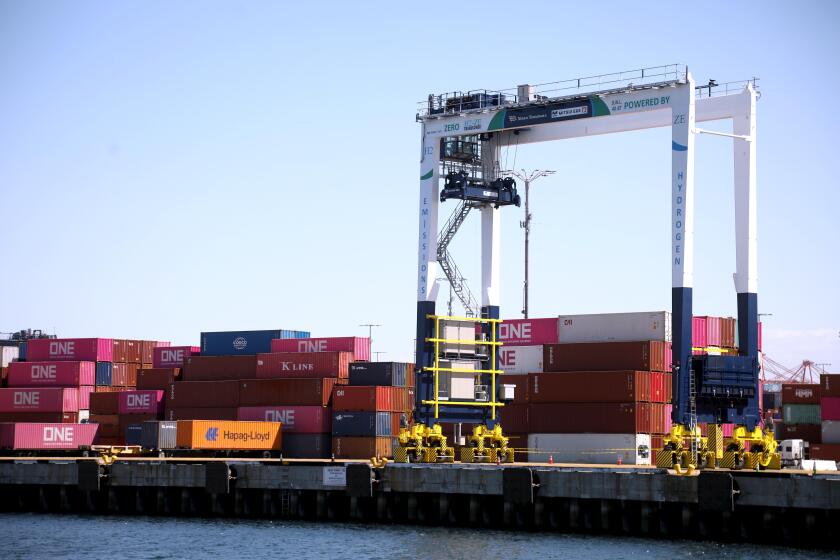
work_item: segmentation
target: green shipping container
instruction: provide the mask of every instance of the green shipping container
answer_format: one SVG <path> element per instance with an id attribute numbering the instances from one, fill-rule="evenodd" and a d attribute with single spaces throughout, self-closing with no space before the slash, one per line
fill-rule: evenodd
<path id="1" fill-rule="evenodd" d="M 820 405 L 816 404 L 785 404 L 783 407 L 783 418 L 785 424 L 821 424 L 821 416 Z"/>

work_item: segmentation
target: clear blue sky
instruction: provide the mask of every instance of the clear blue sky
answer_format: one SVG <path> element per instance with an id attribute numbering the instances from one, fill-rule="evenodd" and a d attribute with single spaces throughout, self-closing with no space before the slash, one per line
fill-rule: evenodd
<path id="1" fill-rule="evenodd" d="M 0 227 L 2 237 L 0 331 L 40 327 L 63 335 L 162 339 L 197 344 L 200 330 L 300 328 L 322 336 L 365 334 L 359 323 L 381 323 L 373 345 L 391 359 L 411 357 L 414 333 L 419 139 L 414 103 L 432 92 L 513 86 L 676 62 L 687 63 L 698 82 L 762 78 L 758 109 L 759 307 L 769 314 L 764 350 L 779 362 L 794 364 L 806 357 L 840 370 L 840 219 L 840 191 L 835 173 L 840 4 L 829 2 L 705 2 L 681 9 L 650 3 L 600 2 L 595 10 L 556 3 L 473 3 L 454 10 L 431 4 L 372 3 L 174 2 L 0 2 Z M 662 129 L 519 148 L 515 167 L 556 169 L 558 173 L 535 184 L 531 315 L 667 309 L 670 305 L 669 229 L 670 131 Z M 735 315 L 731 142 L 703 135 L 697 139 L 695 313 Z M 503 316 L 516 317 L 521 308 L 522 210 L 503 211 Z M 473 216 L 451 248 L 466 276 L 478 279 L 478 219 Z"/>

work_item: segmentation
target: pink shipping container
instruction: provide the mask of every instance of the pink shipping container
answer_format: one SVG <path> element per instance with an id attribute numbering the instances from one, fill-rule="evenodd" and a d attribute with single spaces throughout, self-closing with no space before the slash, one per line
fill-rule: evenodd
<path id="1" fill-rule="evenodd" d="M 840 421 L 840 397 L 823 397 L 820 399 L 821 411 L 821 420 L 836 421 Z"/>
<path id="2" fill-rule="evenodd" d="M 321 377 L 336 377 L 342 379 L 348 379 L 349 365 L 353 357 L 352 352 L 278 352 L 274 353 L 257 354 L 256 367 L 256 378 L 298 378 Z"/>
<path id="3" fill-rule="evenodd" d="M 96 387 L 92 385 L 84 385 L 78 387 L 79 393 L 79 410 L 88 410 L 90 401 L 90 395 L 95 392 Z"/>
<path id="4" fill-rule="evenodd" d="M 558 332 L 558 318 L 506 319 L 498 327 L 498 340 L 508 346 L 524 346 L 560 343 Z M 482 327 L 477 326 L 477 333 Z"/>
<path id="5" fill-rule="evenodd" d="M 79 390 L 75 388 L 6 388 L 0 390 L 0 412 L 77 412 L 79 408 Z"/>
<path id="6" fill-rule="evenodd" d="M 693 317 L 692 322 L 692 344 L 694 348 L 704 348 L 710 344 L 707 343 L 706 328 L 706 317 Z M 702 351 L 695 351 L 694 354 L 702 354 Z"/>
<path id="7" fill-rule="evenodd" d="M 292 352 L 352 352 L 354 361 L 370 361 L 370 339 L 366 337 L 329 337 L 325 338 L 274 339 L 271 343 L 271 353 Z"/>
<path id="8" fill-rule="evenodd" d="M 6 423 L 0 425 L 0 448 L 11 449 L 77 449 L 92 446 L 99 424 L 35 423 Z"/>
<path id="9" fill-rule="evenodd" d="M 71 338 L 66 339 L 35 339 L 27 341 L 27 359 L 33 361 L 101 361 L 108 362 L 113 361 L 113 340 L 100 338 Z"/>
<path id="10" fill-rule="evenodd" d="M 705 322 L 705 343 L 701 346 L 714 346 L 718 347 L 722 345 L 721 330 L 721 317 L 704 316 L 702 317 L 696 317 L 693 319 L 703 319 Z"/>
<path id="11" fill-rule="evenodd" d="M 135 390 L 117 393 L 118 397 L 118 414 L 123 415 L 150 414 L 159 415 L 163 413 L 164 399 L 164 390 Z"/>
<path id="12" fill-rule="evenodd" d="M 238 420 L 245 421 L 259 421 L 282 422 L 284 433 L 305 433 L 310 434 L 331 432 L 331 426 L 332 408 L 322 406 L 298 406 L 294 405 L 280 406 L 259 406 L 239 407 L 238 412 Z"/>
<path id="13" fill-rule="evenodd" d="M 67 387 L 77 387 L 81 385 L 95 385 L 95 363 L 87 361 L 59 361 L 55 362 L 13 362 L 9 364 L 8 387 L 36 387 L 40 386 Z"/>
<path id="14" fill-rule="evenodd" d="M 154 368 L 169 368 L 182 367 L 184 362 L 187 357 L 199 354 L 200 348 L 196 346 L 174 346 L 170 347 L 162 346 L 158 346 L 153 349 L 152 362 Z"/>

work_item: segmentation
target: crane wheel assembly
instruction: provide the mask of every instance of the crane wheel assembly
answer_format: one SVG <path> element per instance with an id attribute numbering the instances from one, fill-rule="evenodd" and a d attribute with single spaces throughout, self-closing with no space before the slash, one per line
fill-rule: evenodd
<path id="1" fill-rule="evenodd" d="M 672 469 L 678 474 L 691 475 L 697 469 L 703 469 L 716 468 L 721 446 L 716 443 L 721 441 L 720 436 L 720 426 L 713 426 L 708 437 L 702 435 L 699 427 L 691 428 L 681 425 L 673 425 L 669 434 L 664 439 L 664 448 L 656 453 L 656 467 Z"/>
<path id="2" fill-rule="evenodd" d="M 738 426 L 734 428 L 732 436 L 725 441 L 721 462 L 721 467 L 737 470 L 779 470 L 781 466 L 781 455 L 777 452 L 778 444 L 771 429 L 763 430 L 758 426 L 753 430 L 749 432 L 745 426 Z M 750 442 L 750 450 L 746 450 L 746 442 Z"/>
<path id="3" fill-rule="evenodd" d="M 401 428 L 398 438 L 399 446 L 394 449 L 394 462 L 401 463 L 449 463 L 454 462 L 454 449 L 447 445 L 447 438 L 443 433 L 439 424 L 429 427 L 421 423 L 417 423 L 408 428 Z"/>
<path id="4" fill-rule="evenodd" d="M 460 457 L 461 463 L 513 463 L 515 459 L 514 449 L 509 446 L 509 438 L 503 434 L 501 425 L 496 424 L 493 429 L 488 429 L 483 425 L 476 425 L 471 434 L 467 438 L 466 446 L 461 449 Z"/>
<path id="5" fill-rule="evenodd" d="M 778 445 L 771 430 L 763 430 L 759 426 L 749 432 L 745 426 L 736 426 L 731 437 L 722 438 L 720 425 L 709 425 L 708 436 L 702 436 L 699 427 L 693 429 L 680 425 L 674 425 L 670 433 L 665 439 L 663 449 L 658 451 L 656 457 L 656 467 L 672 469 L 679 475 L 689 475 L 698 469 L 708 469 L 721 468 L 737 470 L 777 470 L 781 468 L 781 457 L 777 450 Z M 750 442 L 750 451 L 746 450 L 746 442 Z M 696 451 L 692 452 L 692 443 L 694 443 Z"/>

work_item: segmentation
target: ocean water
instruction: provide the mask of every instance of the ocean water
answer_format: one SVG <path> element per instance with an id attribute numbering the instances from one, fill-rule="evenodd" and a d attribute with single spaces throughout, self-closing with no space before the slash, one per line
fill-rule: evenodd
<path id="1" fill-rule="evenodd" d="M 529 559 L 619 560 L 624 559 L 727 559 L 786 560 L 840 558 L 840 553 L 758 546 L 753 544 L 721 544 L 705 542 L 655 540 L 638 538 L 488 531 L 452 528 L 245 520 L 83 516 L 34 514 L 1 514 L 0 519 L 0 559 L 77 559 L 81 558 L 146 559 L 189 558 L 199 560 L 218 558 L 309 560 L 351 558 L 355 560 L 496 559 L 508 560 Z"/>

